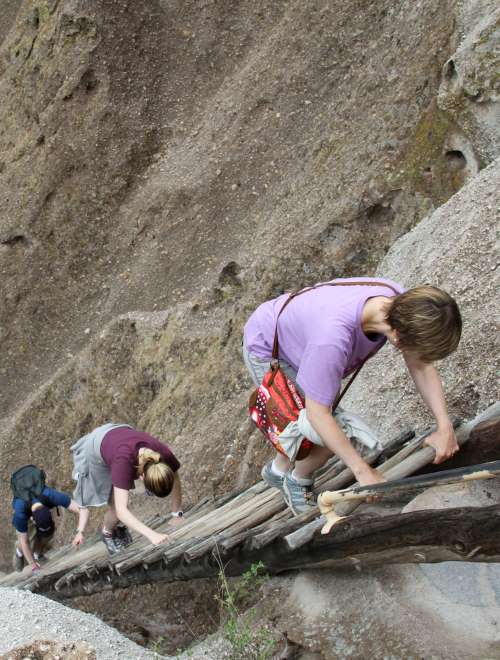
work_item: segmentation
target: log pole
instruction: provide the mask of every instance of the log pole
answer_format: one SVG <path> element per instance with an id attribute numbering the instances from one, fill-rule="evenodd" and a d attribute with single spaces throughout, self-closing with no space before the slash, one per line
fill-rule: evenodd
<path id="1" fill-rule="evenodd" d="M 500 475 L 500 461 L 494 461 L 478 465 L 454 469 L 431 474 L 405 478 L 385 483 L 376 484 L 369 486 L 357 486 L 347 489 L 336 491 L 323 491 L 318 498 L 318 504 L 321 513 L 327 513 L 331 507 L 343 501 L 364 500 L 370 497 L 379 497 L 401 491 L 405 491 L 442 485 L 454 484 L 466 481 L 493 478 Z"/>
<path id="2" fill-rule="evenodd" d="M 416 472 L 433 461 L 435 457 L 435 450 L 429 446 L 425 446 L 404 458 L 402 461 L 395 465 L 391 464 L 387 470 L 387 463 L 381 466 L 378 470 L 384 473 L 387 480 L 392 481 L 402 479 Z M 459 427 L 456 433 L 457 443 L 461 446 L 466 443 L 474 429 L 481 424 L 491 420 L 500 418 L 500 402 L 496 402 L 475 418 Z M 327 534 L 333 526 L 359 506 L 362 500 L 348 502 L 341 511 L 335 511 L 333 505 L 328 508 L 325 504 L 324 511 L 327 521 L 322 530 L 322 534 Z M 393 457 L 389 462 L 393 461 L 397 457 Z"/>

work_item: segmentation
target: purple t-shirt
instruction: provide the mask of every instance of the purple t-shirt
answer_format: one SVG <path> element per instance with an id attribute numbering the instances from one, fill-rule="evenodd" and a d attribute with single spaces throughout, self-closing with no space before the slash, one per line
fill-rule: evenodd
<path id="1" fill-rule="evenodd" d="M 340 389 L 341 380 L 357 368 L 368 355 L 379 350 L 387 340 L 381 335 L 369 338 L 363 332 L 361 323 L 363 307 L 368 299 L 377 296 L 393 297 L 396 293 L 392 289 L 381 285 L 357 286 L 324 286 L 304 293 L 289 303 L 278 320 L 279 356 L 297 370 L 297 383 L 308 397 L 324 405 L 331 405 Z M 284 294 L 277 298 L 266 302 L 259 306 L 249 319 L 244 330 L 245 343 L 250 353 L 261 358 L 271 358 L 277 315 L 290 294 Z M 386 282 L 400 294 L 405 290 L 401 285 L 386 279 L 376 278 L 376 282 Z M 364 277 L 332 280 L 335 282 L 365 281 Z"/>
<path id="2" fill-rule="evenodd" d="M 111 430 L 107 433 L 102 441 L 101 448 L 101 454 L 104 461 L 111 469 L 112 483 L 115 487 L 126 490 L 134 489 L 134 482 L 137 477 L 138 451 L 144 446 L 159 453 L 164 461 L 171 467 L 174 472 L 179 469 L 180 463 L 167 445 L 146 433 L 126 426 Z"/>

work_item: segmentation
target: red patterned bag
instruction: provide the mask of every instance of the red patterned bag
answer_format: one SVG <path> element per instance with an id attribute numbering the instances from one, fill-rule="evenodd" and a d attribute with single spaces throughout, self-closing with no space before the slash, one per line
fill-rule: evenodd
<path id="1" fill-rule="evenodd" d="M 304 403 L 294 383 L 281 369 L 278 361 L 272 361 L 270 370 L 266 373 L 261 385 L 252 393 L 249 403 L 249 412 L 252 420 L 272 444 L 276 450 L 285 455 L 287 455 L 279 441 L 279 436 L 289 423 L 297 420 L 300 410 L 304 408 Z M 312 446 L 311 440 L 304 439 L 297 454 L 297 459 L 306 458 Z"/>
<path id="2" fill-rule="evenodd" d="M 289 423 L 297 421 L 300 411 L 305 407 L 305 403 L 295 384 L 280 367 L 279 361 L 278 322 L 280 315 L 293 298 L 301 294 L 322 286 L 352 286 L 356 285 L 373 286 L 385 286 L 391 289 L 394 293 L 399 294 L 392 286 L 381 282 L 351 282 L 335 282 L 323 283 L 291 294 L 282 307 L 277 318 L 270 369 L 266 373 L 260 386 L 252 392 L 249 401 L 249 413 L 251 418 L 264 435 L 278 452 L 287 455 L 280 443 L 279 437 Z M 355 371 L 346 385 L 336 398 L 332 408 L 332 414 L 368 358 L 370 353 Z M 313 443 L 305 437 L 296 456 L 297 461 L 304 458 L 310 453 Z"/>

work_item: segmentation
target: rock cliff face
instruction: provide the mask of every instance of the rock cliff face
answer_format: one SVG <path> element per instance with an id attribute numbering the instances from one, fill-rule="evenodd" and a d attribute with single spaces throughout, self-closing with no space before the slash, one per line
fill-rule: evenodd
<path id="1" fill-rule="evenodd" d="M 492 388 L 493 336 L 494 225 L 498 220 L 498 157 L 500 153 L 498 9 L 493 1 L 419 0 L 364 2 L 251 2 L 95 0 L 28 0 L 3 3 L 0 12 L 0 335 L 2 339 L 0 460 L 0 498 L 8 502 L 8 474 L 18 465 L 31 460 L 45 465 L 55 486 L 71 489 L 69 447 L 79 435 L 106 419 L 128 421 L 170 442 L 182 461 L 187 500 L 254 480 L 268 450 L 246 421 L 245 404 L 249 386 L 240 359 L 240 334 L 248 314 L 262 301 L 284 290 L 340 275 L 386 275 L 410 285 L 425 281 L 448 288 L 458 299 L 465 316 L 465 339 L 456 356 L 443 364 L 452 412 L 471 414 L 487 403 Z M 349 402 L 376 420 L 383 433 L 401 421 L 424 421 L 418 401 L 406 393 L 404 372 L 387 352 L 368 366 Z M 0 559 L 7 561 L 10 550 L 9 509 L 0 508 Z M 389 400 L 387 420 L 375 414 Z M 64 536 L 71 523 L 64 521 L 59 532 Z"/>
<path id="2" fill-rule="evenodd" d="M 458 15 L 458 20 L 462 27 L 462 39 L 456 51 L 444 65 L 442 80 L 438 95 L 438 106 L 454 118 L 460 131 L 454 135 L 450 135 L 449 149 L 462 148 L 464 154 L 469 151 L 469 162 L 474 159 L 470 150 L 470 144 L 474 146 L 476 163 L 488 162 L 500 153 L 500 133 L 499 129 L 500 115 L 500 77 L 498 67 L 498 60 L 500 49 L 500 8 L 494 8 L 487 2 L 478 2 L 465 3 Z"/>
<path id="3" fill-rule="evenodd" d="M 378 273 L 413 286 L 423 282 L 435 283 L 459 300 L 464 323 L 462 338 L 458 350 L 439 366 L 450 408 L 464 419 L 472 417 L 497 399 L 499 341 L 498 336 L 498 270 L 499 258 L 498 229 L 500 217 L 500 159 L 497 159 L 451 199 L 395 243 L 377 269 Z M 432 420 L 411 382 L 401 357 L 395 349 L 385 348 L 367 364 L 348 396 L 346 405 L 357 409 L 374 423 L 383 437 L 388 437 L 399 426 L 409 422 L 424 425 Z"/>
<path id="4" fill-rule="evenodd" d="M 2 410 L 7 415 L 88 340 L 87 329 L 95 336 L 116 313 L 163 308 L 190 299 L 204 287 L 215 305 L 224 305 L 227 287 L 238 288 L 238 298 L 249 307 L 282 288 L 333 275 L 372 271 L 390 244 L 435 206 L 445 200 L 491 156 L 491 149 L 475 153 L 474 135 L 465 135 L 462 151 L 454 142 L 462 133 L 459 114 L 440 109 L 436 100 L 461 37 L 453 18 L 456 2 L 357 3 L 243 2 L 234 3 L 162 2 L 38 0 L 23 3 L 1 47 L 0 84 L 1 106 L 0 224 L 2 368 Z M 484 87 L 491 113 L 496 108 L 492 89 Z M 495 83 L 487 76 L 476 81 L 477 88 Z"/>

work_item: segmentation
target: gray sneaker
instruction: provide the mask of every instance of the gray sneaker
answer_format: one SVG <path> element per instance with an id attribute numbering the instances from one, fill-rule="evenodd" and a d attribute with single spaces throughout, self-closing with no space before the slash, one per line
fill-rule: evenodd
<path id="1" fill-rule="evenodd" d="M 312 510 L 316 505 L 315 498 L 313 492 L 313 480 L 303 479 L 299 481 L 291 476 L 291 473 L 287 473 L 284 479 L 283 489 L 285 498 L 289 507 L 295 516 Z"/>
<path id="2" fill-rule="evenodd" d="M 121 540 L 121 539 L 112 536 L 101 532 L 101 539 L 105 546 L 107 550 L 109 555 L 111 556 L 119 552 L 125 548 Z"/>
<path id="3" fill-rule="evenodd" d="M 284 477 L 280 477 L 273 472 L 271 466 L 273 461 L 269 461 L 262 469 L 261 474 L 262 479 L 271 487 L 277 488 L 284 496 L 283 489 Z"/>
<path id="4" fill-rule="evenodd" d="M 114 528 L 112 537 L 115 542 L 117 541 L 121 542 L 122 547 L 126 547 L 134 542 L 130 532 L 126 526 L 120 523 L 119 522 L 115 528 Z"/>

